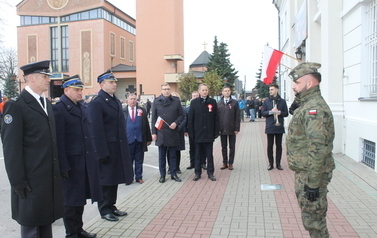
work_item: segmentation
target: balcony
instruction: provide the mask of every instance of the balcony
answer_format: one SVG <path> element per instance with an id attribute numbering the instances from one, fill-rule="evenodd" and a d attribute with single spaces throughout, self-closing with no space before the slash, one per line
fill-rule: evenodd
<path id="1" fill-rule="evenodd" d="M 184 60 L 184 57 L 182 55 L 178 54 L 170 54 L 168 55 L 164 55 L 164 59 L 167 60 L 173 60 L 175 61 L 180 60 Z"/>
<path id="2" fill-rule="evenodd" d="M 180 74 L 176 73 L 165 73 L 165 83 L 177 83 L 180 76 Z"/>

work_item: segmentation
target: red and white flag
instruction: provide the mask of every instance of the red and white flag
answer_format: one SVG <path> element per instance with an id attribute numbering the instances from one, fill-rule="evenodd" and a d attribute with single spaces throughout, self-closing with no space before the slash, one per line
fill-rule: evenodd
<path id="1" fill-rule="evenodd" d="M 164 120 L 159 116 L 156 121 L 155 125 L 154 125 L 159 131 L 162 127 L 164 122 Z"/>
<path id="2" fill-rule="evenodd" d="M 280 51 L 274 49 L 268 46 L 264 46 L 263 60 L 261 76 L 261 79 L 264 84 L 268 85 L 272 83 L 274 79 L 275 73 L 276 75 L 276 70 L 279 64 L 284 53 Z"/>

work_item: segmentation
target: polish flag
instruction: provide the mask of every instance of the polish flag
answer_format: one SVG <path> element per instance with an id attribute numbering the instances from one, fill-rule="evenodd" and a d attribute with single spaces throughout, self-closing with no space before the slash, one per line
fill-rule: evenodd
<path id="1" fill-rule="evenodd" d="M 284 53 L 280 51 L 274 49 L 268 46 L 264 46 L 263 60 L 261 76 L 261 79 L 264 84 L 268 85 L 272 83 L 274 79 L 275 73 L 276 75 L 276 70 L 279 64 Z"/>
<path id="2" fill-rule="evenodd" d="M 156 121 L 155 125 L 154 125 L 159 131 L 162 127 L 164 122 L 164 120 L 159 116 Z"/>

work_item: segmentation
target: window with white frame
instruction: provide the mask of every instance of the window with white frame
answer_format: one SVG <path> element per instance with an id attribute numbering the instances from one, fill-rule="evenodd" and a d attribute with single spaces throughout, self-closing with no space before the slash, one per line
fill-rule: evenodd
<path id="1" fill-rule="evenodd" d="M 377 1 L 371 1 L 368 7 L 366 12 L 367 16 L 367 34 L 365 40 L 365 44 L 367 57 L 365 61 L 367 65 L 367 82 L 365 83 L 366 91 L 366 96 L 373 97 L 377 97 Z"/>

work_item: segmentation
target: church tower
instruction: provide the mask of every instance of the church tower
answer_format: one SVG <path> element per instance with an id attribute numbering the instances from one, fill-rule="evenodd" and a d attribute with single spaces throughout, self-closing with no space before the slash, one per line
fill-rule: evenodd
<path id="1" fill-rule="evenodd" d="M 151 0 L 140 0 L 136 2 L 136 47 L 137 69 L 136 71 L 137 77 L 136 87 L 138 96 L 142 94 L 159 96 L 161 92 L 160 85 L 164 83 L 169 83 L 172 91 L 178 91 L 177 84 L 179 74 L 184 73 L 184 63 L 183 59 L 184 51 L 184 36 L 183 13 L 183 0 L 165 0 L 161 1 Z"/>

